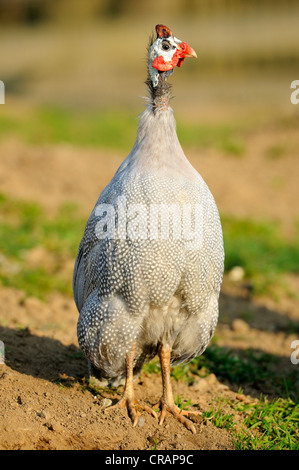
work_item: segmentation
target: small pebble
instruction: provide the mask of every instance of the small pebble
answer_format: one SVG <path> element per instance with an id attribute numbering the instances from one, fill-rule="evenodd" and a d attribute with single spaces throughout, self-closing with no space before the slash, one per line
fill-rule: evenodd
<path id="1" fill-rule="evenodd" d="M 142 415 L 139 419 L 138 423 L 138 427 L 140 427 L 144 426 L 145 422 L 145 420 L 143 416 Z"/>
<path id="2" fill-rule="evenodd" d="M 235 282 L 242 280 L 244 278 L 245 272 L 243 268 L 239 266 L 236 266 L 232 268 L 228 275 L 229 279 Z"/>
<path id="3" fill-rule="evenodd" d="M 237 394 L 236 397 L 237 400 L 247 403 L 250 403 L 250 399 L 246 396 L 243 394 Z"/>
<path id="4" fill-rule="evenodd" d="M 212 388 L 214 385 L 218 385 L 218 383 L 216 375 L 212 373 L 213 374 L 211 374 L 204 378 L 196 378 L 192 386 L 192 387 L 194 390 L 203 392 L 208 390 Z"/>
<path id="5" fill-rule="evenodd" d="M 37 417 L 38 416 L 44 419 L 49 420 L 51 417 L 50 413 L 48 411 L 44 410 L 41 410 L 43 411 L 37 413 Z"/>
<path id="6" fill-rule="evenodd" d="M 193 389 L 197 391 L 203 392 L 207 390 L 208 390 L 209 386 L 208 382 L 203 378 L 196 378 L 192 386 Z"/>
<path id="7" fill-rule="evenodd" d="M 112 405 L 112 400 L 107 398 L 104 398 L 101 402 L 100 404 L 101 408 L 106 408 Z"/>
<path id="8" fill-rule="evenodd" d="M 250 330 L 250 326 L 243 320 L 239 318 L 235 319 L 234 319 L 232 323 L 232 329 L 234 332 L 241 333 L 246 333 Z"/>
<path id="9" fill-rule="evenodd" d="M 58 432 L 62 432 L 63 430 L 63 428 L 61 424 L 54 422 L 52 422 L 50 423 L 53 431 Z"/>

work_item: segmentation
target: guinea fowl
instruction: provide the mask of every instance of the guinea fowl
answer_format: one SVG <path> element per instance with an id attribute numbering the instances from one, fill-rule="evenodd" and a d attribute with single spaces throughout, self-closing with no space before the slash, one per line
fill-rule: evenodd
<path id="1" fill-rule="evenodd" d="M 185 416 L 195 411 L 182 411 L 174 404 L 170 376 L 170 365 L 189 361 L 203 352 L 212 338 L 218 319 L 218 302 L 223 273 L 224 254 L 221 224 L 215 201 L 203 179 L 188 161 L 178 140 L 173 112 L 169 105 L 170 89 L 167 79 L 176 66 L 180 67 L 186 57 L 197 57 L 192 48 L 175 37 L 167 26 L 156 25 L 156 37 L 152 38 L 149 48 L 147 85 L 150 96 L 147 107 L 140 117 L 136 141 L 131 152 L 121 165 L 111 181 L 102 192 L 88 220 L 75 263 L 73 285 L 75 302 L 80 313 L 77 326 L 78 342 L 88 361 L 90 376 L 101 386 L 124 386 L 123 396 L 116 406 L 126 406 L 134 426 L 138 423 L 140 414 L 136 406 L 147 411 L 157 418 L 156 412 L 135 398 L 133 384 L 145 363 L 158 354 L 160 359 L 163 389 L 159 405 L 160 411 L 159 424 L 163 424 L 167 411 L 195 434 L 195 425 Z"/>

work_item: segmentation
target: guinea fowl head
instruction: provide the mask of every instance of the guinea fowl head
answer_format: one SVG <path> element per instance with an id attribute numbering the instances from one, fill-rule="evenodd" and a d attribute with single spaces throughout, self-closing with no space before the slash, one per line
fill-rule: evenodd
<path id="1" fill-rule="evenodd" d="M 187 43 L 180 40 L 175 37 L 170 29 L 166 26 L 159 24 L 156 28 L 157 37 L 150 47 L 149 54 L 149 73 L 153 88 L 158 87 L 159 81 L 159 75 L 165 71 L 167 76 L 171 74 L 176 66 L 181 67 L 182 64 L 185 58 L 190 57 L 197 57 L 195 52 Z"/>

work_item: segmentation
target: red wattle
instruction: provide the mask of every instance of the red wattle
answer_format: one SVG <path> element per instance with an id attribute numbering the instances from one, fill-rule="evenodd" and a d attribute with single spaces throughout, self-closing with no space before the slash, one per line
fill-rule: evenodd
<path id="1" fill-rule="evenodd" d="M 181 59 L 179 50 L 176 50 L 171 60 L 169 61 L 165 61 L 162 55 L 154 59 L 152 66 L 158 70 L 161 71 L 167 71 L 171 70 L 176 67 Z"/>

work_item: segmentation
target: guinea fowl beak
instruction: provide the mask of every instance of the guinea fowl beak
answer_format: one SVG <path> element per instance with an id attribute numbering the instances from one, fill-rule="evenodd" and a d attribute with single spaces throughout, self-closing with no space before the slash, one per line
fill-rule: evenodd
<path id="1" fill-rule="evenodd" d="M 193 48 L 188 45 L 187 43 L 183 42 L 182 42 L 176 47 L 179 49 L 181 57 L 183 58 L 194 57 L 192 58 L 197 58 L 197 55 Z"/>

